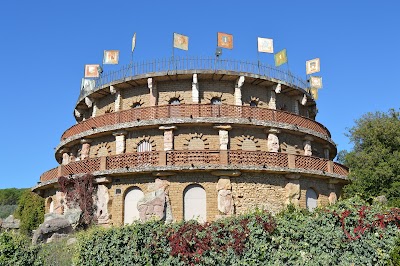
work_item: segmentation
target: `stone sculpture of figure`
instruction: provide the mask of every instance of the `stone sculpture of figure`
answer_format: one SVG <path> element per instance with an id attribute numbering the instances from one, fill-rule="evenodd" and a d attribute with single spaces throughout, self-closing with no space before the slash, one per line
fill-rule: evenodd
<path id="1" fill-rule="evenodd" d="M 172 222 L 172 211 L 170 202 L 169 197 L 169 182 L 161 179 L 156 179 L 154 183 L 149 184 L 148 189 L 149 193 L 146 194 L 138 203 L 137 207 L 139 212 L 140 220 L 144 222 L 152 219 L 156 219 L 160 220 L 165 219 L 166 222 Z"/>
<path id="2" fill-rule="evenodd" d="M 98 185 L 97 189 L 96 208 L 97 206 L 96 213 L 97 218 L 99 224 L 105 224 L 109 222 L 108 204 L 109 200 L 109 196 L 107 187 L 104 185 Z"/>
<path id="3" fill-rule="evenodd" d="M 279 150 L 279 140 L 276 134 L 274 134 L 270 133 L 268 136 L 268 151 L 271 152 L 278 152 Z"/>
<path id="4" fill-rule="evenodd" d="M 218 191 L 218 207 L 219 211 L 225 215 L 228 215 L 233 213 L 233 205 L 232 192 L 229 190 L 223 189 Z"/>
<path id="5" fill-rule="evenodd" d="M 335 204 L 337 200 L 337 196 L 335 192 L 331 192 L 328 198 L 329 202 L 330 205 L 334 205 Z"/>
<path id="6" fill-rule="evenodd" d="M 312 156 L 312 151 L 311 142 L 309 141 L 305 141 L 304 144 L 304 155 L 307 156 Z"/>
<path id="7" fill-rule="evenodd" d="M 292 205 L 299 206 L 300 190 L 300 185 L 298 184 L 298 180 L 297 182 L 289 183 L 285 186 L 285 193 L 286 191 L 285 200 L 285 205 L 294 204 Z"/>

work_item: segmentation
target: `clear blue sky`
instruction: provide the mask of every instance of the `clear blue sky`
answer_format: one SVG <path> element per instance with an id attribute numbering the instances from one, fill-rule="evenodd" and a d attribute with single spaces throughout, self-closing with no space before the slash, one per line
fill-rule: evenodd
<path id="1" fill-rule="evenodd" d="M 2 144 L 0 155 L 1 168 L 0 177 L 0 188 L 17 187 L 30 187 L 36 184 L 41 174 L 57 165 L 54 156 L 54 149 L 58 144 L 62 133 L 74 123 L 73 108 L 78 97 L 84 64 L 101 63 L 103 50 L 117 49 L 121 51 L 120 65 L 129 62 L 132 34 L 137 31 L 137 45 L 134 56 L 136 60 L 170 57 L 171 53 L 171 39 L 173 31 L 190 36 L 188 55 L 210 56 L 214 55 L 217 31 L 234 34 L 234 49 L 230 51 L 224 50 L 223 58 L 257 61 L 256 40 L 257 36 L 274 38 L 275 51 L 287 48 L 291 71 L 300 76 L 305 77 L 305 61 L 316 57 L 320 57 L 324 87 L 319 94 L 317 120 L 329 128 L 339 150 L 352 148 L 345 133 L 362 114 L 372 111 L 386 111 L 390 108 L 399 108 L 400 46 L 400 5 L 398 1 L 169 1 L 88 1 L 47 1 L 12 0 L 0 2 L 0 50 L 2 54 L 0 68 L 3 118 L 0 133 Z M 261 59 L 264 63 L 273 64 L 273 55 L 262 54 Z M 176 55 L 186 55 L 184 51 L 176 51 Z M 105 71 L 112 69 L 106 65 Z"/>

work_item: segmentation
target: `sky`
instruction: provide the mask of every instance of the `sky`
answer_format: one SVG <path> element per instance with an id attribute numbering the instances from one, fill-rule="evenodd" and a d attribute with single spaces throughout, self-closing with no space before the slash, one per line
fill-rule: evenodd
<path id="1" fill-rule="evenodd" d="M 223 50 L 222 58 L 252 61 L 257 61 L 256 37 L 273 38 L 275 52 L 286 47 L 291 72 L 305 79 L 305 61 L 318 57 L 321 61 L 321 73 L 324 87 L 319 92 L 317 121 L 325 125 L 330 131 L 339 151 L 353 148 L 345 134 L 354 125 L 354 121 L 366 113 L 399 108 L 400 85 L 397 81 L 400 75 L 400 15 L 400 1 L 266 1 L 172 1 L 120 1 L 87 0 L 51 1 L 12 0 L 0 2 L 0 49 L 2 56 L 0 70 L 3 113 L 0 138 L 3 144 L 0 154 L 0 189 L 13 187 L 22 188 L 34 186 L 42 173 L 57 166 L 54 155 L 54 148 L 58 145 L 62 133 L 75 123 L 73 110 L 78 97 L 85 64 L 101 63 L 104 50 L 120 50 L 120 64 L 116 66 L 104 66 L 105 72 L 129 63 L 131 56 L 131 40 L 133 33 L 137 32 L 137 42 L 133 61 L 167 58 L 171 56 L 173 31 L 189 36 L 189 52 L 175 50 L 175 56 L 213 56 L 215 52 L 217 31 L 234 35 L 234 50 Z M 273 65 L 273 55 L 263 53 L 259 58 L 265 64 Z"/>

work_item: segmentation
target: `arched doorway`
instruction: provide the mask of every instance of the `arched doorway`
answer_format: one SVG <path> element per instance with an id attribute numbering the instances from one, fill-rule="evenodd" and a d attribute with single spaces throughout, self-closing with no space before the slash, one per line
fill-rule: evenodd
<path id="1" fill-rule="evenodd" d="M 202 223 L 206 221 L 206 192 L 202 186 L 195 184 L 187 186 L 184 192 L 184 220 L 186 221 L 194 219 Z"/>
<path id="2" fill-rule="evenodd" d="M 138 201 L 144 196 L 144 194 L 138 187 L 134 187 L 129 189 L 125 195 L 124 202 L 124 224 L 130 224 L 134 221 L 139 219 L 139 212 L 137 206 Z"/>

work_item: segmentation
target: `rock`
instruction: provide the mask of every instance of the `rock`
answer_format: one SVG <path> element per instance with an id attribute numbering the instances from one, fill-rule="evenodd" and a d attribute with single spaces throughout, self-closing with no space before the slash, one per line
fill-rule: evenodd
<path id="1" fill-rule="evenodd" d="M 223 189 L 218 191 L 218 208 L 220 212 L 226 215 L 232 214 L 233 212 L 233 204 L 232 193 L 231 191 L 226 189 Z"/>
<path id="2" fill-rule="evenodd" d="M 33 244 L 37 244 L 39 242 L 45 242 L 48 240 L 47 239 L 51 238 L 53 234 L 57 233 L 58 234 L 67 234 L 72 232 L 73 228 L 69 220 L 65 218 L 54 218 L 56 219 L 49 220 L 40 225 L 38 229 L 36 229 L 33 236 L 32 241 Z"/>
<path id="3" fill-rule="evenodd" d="M 1 227 L 5 229 L 19 229 L 20 225 L 20 221 L 19 219 L 15 219 L 13 215 L 11 215 L 2 221 Z"/>
<path id="4" fill-rule="evenodd" d="M 63 234 L 56 233 L 52 234 L 52 236 L 46 240 L 46 244 L 47 243 L 55 242 L 68 237 L 68 234 Z"/>
<path id="5" fill-rule="evenodd" d="M 286 195 L 285 196 L 285 205 L 294 204 L 292 205 L 299 206 L 300 190 L 300 185 L 298 182 L 298 180 L 293 180 L 293 182 L 289 183 L 285 186 Z"/>
<path id="6" fill-rule="evenodd" d="M 154 218 L 159 220 L 163 219 L 165 214 L 164 213 L 166 202 L 166 196 L 164 191 L 160 190 L 146 194 L 141 200 L 140 199 L 137 206 L 139 211 L 139 214 L 141 221 L 145 222 L 149 220 Z"/>
<path id="7" fill-rule="evenodd" d="M 72 245 L 76 243 L 77 241 L 78 240 L 74 237 L 70 238 L 67 240 L 67 245 Z"/>
<path id="8" fill-rule="evenodd" d="M 373 199 L 373 201 L 376 205 L 376 203 L 381 204 L 387 204 L 387 199 L 385 195 L 380 195 L 382 196 L 378 196 Z"/>
<path id="9" fill-rule="evenodd" d="M 70 223 L 73 228 L 77 228 L 75 227 L 78 226 L 82 212 L 83 211 L 79 209 L 81 208 L 76 208 L 74 209 L 69 209 L 64 213 L 63 217 Z"/>

